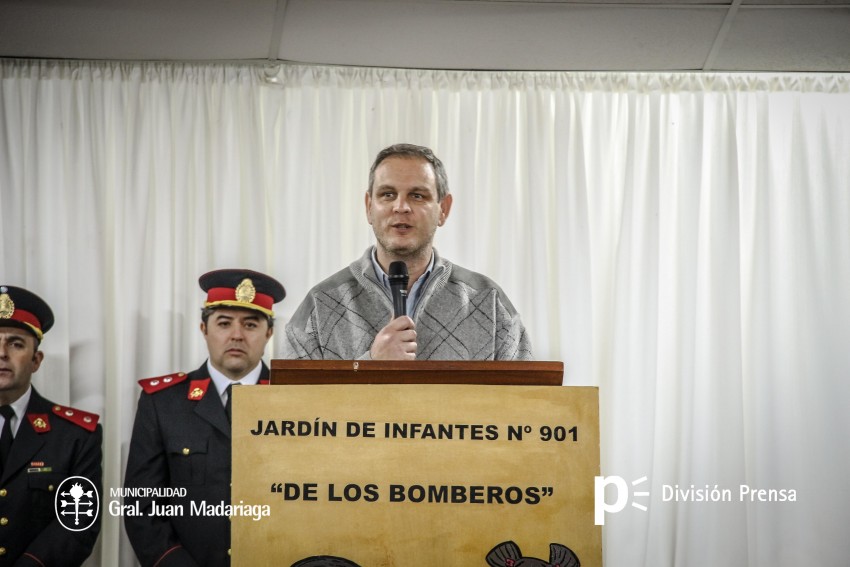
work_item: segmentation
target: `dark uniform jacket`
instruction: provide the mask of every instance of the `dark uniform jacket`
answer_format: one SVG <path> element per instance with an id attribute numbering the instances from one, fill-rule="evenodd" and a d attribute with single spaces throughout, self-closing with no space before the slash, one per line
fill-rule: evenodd
<path id="1" fill-rule="evenodd" d="M 80 565 L 91 553 L 99 533 L 102 509 L 91 526 L 81 531 L 69 531 L 57 520 L 55 504 L 56 491 L 66 478 L 74 476 L 86 477 L 96 487 L 98 494 L 102 498 L 102 430 L 96 415 L 57 405 L 44 398 L 33 388 L 25 415 L 21 416 L 19 424 L 0 482 L 0 565 L 26 565 L 71 566 Z"/>
<path id="2" fill-rule="evenodd" d="M 230 565 L 230 522 L 227 516 L 204 515 L 197 513 L 198 507 L 230 505 L 231 459 L 231 429 L 222 402 L 205 364 L 189 375 L 179 374 L 139 381 L 144 390 L 140 395 L 131 442 L 124 488 L 160 489 L 165 488 L 185 489 L 185 496 L 134 497 L 124 496 L 124 506 L 138 502 L 139 516 L 129 515 L 125 507 L 124 520 L 126 531 L 137 556 L 143 567 L 198 566 L 211 567 Z M 171 516 L 149 516 L 154 500 L 159 509 L 176 513 Z M 263 363 L 260 383 L 268 383 L 269 369 Z"/>

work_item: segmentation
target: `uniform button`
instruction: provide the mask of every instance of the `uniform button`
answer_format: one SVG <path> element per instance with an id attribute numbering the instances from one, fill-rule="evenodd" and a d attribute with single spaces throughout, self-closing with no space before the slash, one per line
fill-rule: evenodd
<path id="1" fill-rule="evenodd" d="M 190 449 L 188 448 L 183 448 L 182 451 L 183 455 L 189 455 L 190 453 Z"/>
<path id="2" fill-rule="evenodd" d="M 52 492 L 54 489 L 54 484 L 53 486 L 52 484 L 48 486 L 48 491 Z"/>
<path id="3" fill-rule="evenodd" d="M 5 489 L 0 489 L 0 497 L 5 497 L 7 494 L 7 490 Z"/>
<path id="4" fill-rule="evenodd" d="M 231 549 L 229 548 L 227 552 L 229 557 L 230 555 L 231 557 Z"/>
<path id="5" fill-rule="evenodd" d="M 3 517 L 1 518 L 0 519 L 0 526 L 6 526 L 9 522 L 8 518 L 4 517 Z"/>
<path id="6" fill-rule="evenodd" d="M 6 548 L 4 547 L 0 547 L 0 556 L 4 556 L 6 553 Z"/>

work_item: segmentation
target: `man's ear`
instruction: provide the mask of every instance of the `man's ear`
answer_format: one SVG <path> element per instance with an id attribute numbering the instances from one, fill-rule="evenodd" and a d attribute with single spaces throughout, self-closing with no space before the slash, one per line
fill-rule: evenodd
<path id="1" fill-rule="evenodd" d="M 207 333 L 206 325 L 205 322 L 201 321 L 200 326 L 201 327 L 199 327 L 202 333 L 202 334 L 206 335 Z"/>
<path id="2" fill-rule="evenodd" d="M 34 354 L 32 360 L 33 364 L 33 368 L 32 373 L 36 372 L 39 368 L 42 362 L 44 357 L 44 353 L 38 349 Z"/>
<path id="3" fill-rule="evenodd" d="M 364 201 L 366 214 L 367 218 L 367 222 L 371 225 L 372 221 L 370 213 L 371 211 L 371 191 L 366 191 Z"/>
<path id="4" fill-rule="evenodd" d="M 452 194 L 447 194 L 440 202 L 440 209 L 441 209 L 439 221 L 439 226 L 442 226 L 445 222 L 450 212 L 452 204 Z"/>

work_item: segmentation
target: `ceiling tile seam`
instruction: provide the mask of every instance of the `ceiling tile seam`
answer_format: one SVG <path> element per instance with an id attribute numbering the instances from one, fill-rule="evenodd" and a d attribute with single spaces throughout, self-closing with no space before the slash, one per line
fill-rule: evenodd
<path id="1" fill-rule="evenodd" d="M 285 15 L 287 6 L 287 0 L 277 0 L 276 5 L 272 30 L 269 43 L 268 58 L 269 61 L 276 61 L 279 57 L 279 53 L 281 46 Z"/>
<path id="2" fill-rule="evenodd" d="M 728 34 L 740 6 L 743 0 L 733 0 L 722 23 L 704 63 L 702 70 L 707 71 L 713 70 L 717 56 Z"/>
<path id="3" fill-rule="evenodd" d="M 791 10 L 802 10 L 806 11 L 825 10 L 845 10 L 850 9 L 850 2 L 838 4 L 747 4 L 741 7 L 744 11 L 768 10 L 772 11 Z"/>

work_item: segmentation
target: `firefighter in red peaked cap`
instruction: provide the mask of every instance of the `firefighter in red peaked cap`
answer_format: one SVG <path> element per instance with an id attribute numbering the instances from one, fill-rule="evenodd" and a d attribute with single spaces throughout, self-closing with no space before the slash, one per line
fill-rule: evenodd
<path id="1" fill-rule="evenodd" d="M 42 397 L 31 384 L 32 375 L 39 369 L 44 356 L 39 347 L 46 332 L 53 326 L 54 318 L 51 309 L 40 297 L 21 287 L 0 285 L 0 565 L 43 565 L 74 566 L 82 564 L 91 553 L 99 533 L 101 513 L 95 492 L 100 495 L 102 487 L 102 429 L 95 414 L 56 404 Z M 79 487 L 73 497 L 69 494 L 74 483 Z M 58 508 L 63 501 L 71 506 Z"/>
<path id="2" fill-rule="evenodd" d="M 198 369 L 188 374 L 181 372 L 138 381 L 142 388 L 135 419 L 125 478 L 125 488 L 147 490 L 152 496 L 124 497 L 125 509 L 138 510 L 140 515 L 124 514 L 125 527 L 134 550 L 143 567 L 196 566 L 222 567 L 230 564 L 230 523 L 228 517 L 193 513 L 192 507 L 230 505 L 231 453 L 230 392 L 235 385 L 268 384 L 269 371 L 261 357 L 273 332 L 274 318 L 273 305 L 284 298 L 285 290 L 279 282 L 269 276 L 247 269 L 216 270 L 200 277 L 199 284 L 207 295 L 202 311 L 200 329 L 207 344 L 209 359 Z"/>

